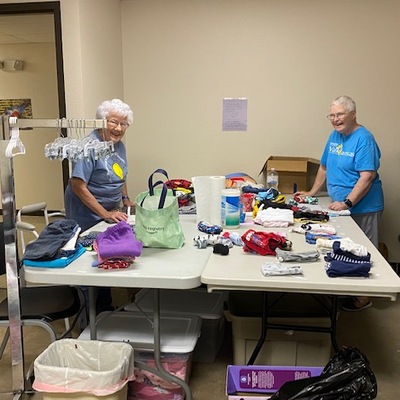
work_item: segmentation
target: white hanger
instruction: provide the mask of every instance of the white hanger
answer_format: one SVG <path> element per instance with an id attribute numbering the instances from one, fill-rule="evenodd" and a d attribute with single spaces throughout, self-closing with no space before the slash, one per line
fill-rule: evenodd
<path id="1" fill-rule="evenodd" d="M 19 137 L 19 127 L 15 126 L 11 126 L 11 137 L 5 151 L 5 155 L 7 158 L 11 158 L 17 155 L 24 154 L 25 154 L 25 148 L 22 142 Z M 10 125 L 13 125 L 17 123 L 17 117 L 9 117 L 9 121 Z M 18 149 L 18 151 L 13 153 L 14 149 Z"/>
<path id="2" fill-rule="evenodd" d="M 75 120 L 71 119 L 67 120 L 63 119 L 60 123 L 62 126 L 62 122 L 66 122 L 68 132 L 70 133 L 74 130 L 75 136 L 67 134 L 67 137 L 58 137 L 51 143 L 45 144 L 45 156 L 51 160 L 58 160 L 67 159 L 70 161 L 76 161 L 80 159 L 89 157 L 90 152 L 93 152 L 95 159 L 103 158 L 105 156 L 114 152 L 114 143 L 111 141 L 106 142 L 84 136 L 85 131 L 88 127 L 86 125 L 86 121 L 82 119 Z M 105 126 L 102 120 L 103 130 Z"/>

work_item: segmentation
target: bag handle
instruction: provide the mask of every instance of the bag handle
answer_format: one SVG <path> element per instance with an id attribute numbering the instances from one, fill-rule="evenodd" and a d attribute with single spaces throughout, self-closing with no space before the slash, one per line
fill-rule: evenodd
<path id="1" fill-rule="evenodd" d="M 154 197 L 154 190 L 156 186 L 163 185 L 158 206 L 158 209 L 162 209 L 164 206 L 167 195 L 168 188 L 166 184 L 162 181 L 160 180 L 154 183 L 153 182 L 153 176 L 157 173 L 159 173 L 163 175 L 169 180 L 168 173 L 163 169 L 156 169 L 150 176 L 148 180 L 149 195 Z M 143 204 L 144 200 L 144 198 L 141 203 L 141 207 Z"/>
<path id="2" fill-rule="evenodd" d="M 163 169 L 157 169 L 149 176 L 148 183 L 149 192 L 151 196 L 154 195 L 154 186 L 155 186 L 160 183 L 164 183 L 161 181 L 159 181 L 155 184 L 153 184 L 153 176 L 158 173 L 162 174 L 163 175 L 169 180 L 168 173 Z"/>
<path id="3" fill-rule="evenodd" d="M 165 183 L 161 181 L 157 181 L 152 187 L 153 195 L 154 193 L 154 188 L 159 185 L 161 184 L 162 186 L 162 190 L 160 196 L 159 204 L 158 205 L 158 209 L 162 209 L 164 206 L 167 195 L 167 193 L 168 189 L 166 184 Z M 149 195 L 152 196 L 152 194 Z"/>
<path id="4" fill-rule="evenodd" d="M 150 193 L 150 189 L 149 191 L 143 199 L 141 200 L 140 205 L 142 208 L 143 206 L 144 200 L 146 199 L 147 195 L 151 196 L 154 195 L 154 188 L 159 185 L 161 184 L 163 185 L 162 190 L 160 196 L 160 198 L 157 209 L 162 209 L 164 206 L 167 195 L 167 191 L 168 189 L 165 183 L 161 181 L 157 181 L 151 188 L 152 188 L 152 194 Z"/>

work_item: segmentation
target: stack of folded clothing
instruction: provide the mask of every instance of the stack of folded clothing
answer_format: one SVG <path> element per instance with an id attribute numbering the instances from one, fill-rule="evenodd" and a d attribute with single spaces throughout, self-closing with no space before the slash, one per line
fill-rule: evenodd
<path id="1" fill-rule="evenodd" d="M 308 221 L 317 223 L 321 223 L 329 221 L 329 217 L 328 212 L 315 210 L 316 211 L 306 211 L 299 209 L 295 210 L 294 211 L 294 218 L 295 222 L 304 222 Z"/>
<path id="2" fill-rule="evenodd" d="M 312 196 L 292 196 L 294 197 L 289 199 L 289 204 L 296 205 L 299 203 L 304 204 L 318 204 L 318 197 Z"/>
<path id="3" fill-rule="evenodd" d="M 305 234 L 306 242 L 312 244 L 316 244 L 319 239 L 333 240 L 340 239 L 340 236 L 336 236 L 336 229 L 332 225 L 326 224 L 320 224 L 308 222 L 309 223 L 303 224 L 299 227 L 295 227 L 291 229 L 292 232 L 301 234 Z"/>
<path id="4" fill-rule="evenodd" d="M 321 239 L 332 240 L 341 239 L 341 236 L 334 235 L 326 233 L 322 233 L 306 232 L 305 235 L 305 239 L 307 243 L 312 244 L 316 244 L 317 242 L 317 240 Z"/>
<path id="5" fill-rule="evenodd" d="M 98 234 L 93 244 L 93 248 L 97 253 L 97 259 L 93 265 L 104 269 L 119 269 L 129 267 L 137 257 L 141 255 L 143 245 L 140 241 L 136 239 L 131 226 L 126 221 L 121 221 L 115 225 L 111 226 L 104 231 Z"/>
<path id="6" fill-rule="evenodd" d="M 341 240 L 343 241 L 334 241 L 333 244 L 332 251 L 327 253 L 324 258 L 327 263 L 327 274 L 331 277 L 349 276 L 358 277 L 368 277 L 371 266 L 371 256 L 366 247 L 362 245 L 349 241 Z"/>
<path id="7" fill-rule="evenodd" d="M 332 225 L 326 224 L 322 224 L 307 222 L 309 223 L 302 224 L 300 228 L 304 230 L 304 232 L 309 231 L 315 233 L 321 233 L 333 235 L 336 235 L 336 230 Z"/>
<path id="8" fill-rule="evenodd" d="M 265 227 L 288 227 L 289 225 L 293 225 L 293 211 L 288 209 L 278 209 L 270 207 L 266 209 L 260 209 L 254 219 L 254 222 Z"/>
<path id="9" fill-rule="evenodd" d="M 287 263 L 288 262 L 313 262 L 318 260 L 320 256 L 320 254 L 318 250 L 313 250 L 302 252 L 297 252 L 289 251 L 277 248 L 276 250 L 276 254 L 278 261 Z"/>
<path id="10" fill-rule="evenodd" d="M 27 244 L 22 263 L 26 266 L 56 268 L 61 268 L 65 267 L 85 252 L 85 248 L 77 242 L 78 237 L 81 229 L 75 220 L 64 219 L 55 221 L 46 226 L 35 241 Z"/>

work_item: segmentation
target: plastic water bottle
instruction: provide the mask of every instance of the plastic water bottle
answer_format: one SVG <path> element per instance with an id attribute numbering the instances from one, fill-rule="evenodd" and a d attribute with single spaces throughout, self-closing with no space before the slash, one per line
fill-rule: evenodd
<path id="1" fill-rule="evenodd" d="M 279 175 L 276 170 L 275 168 L 271 168 L 269 172 L 268 170 L 267 177 L 267 188 L 273 188 L 277 190 L 278 190 L 279 179 Z"/>

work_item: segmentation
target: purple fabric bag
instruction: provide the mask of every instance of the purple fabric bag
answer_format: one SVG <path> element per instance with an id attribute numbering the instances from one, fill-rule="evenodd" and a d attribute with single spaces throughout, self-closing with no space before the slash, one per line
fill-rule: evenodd
<path id="1" fill-rule="evenodd" d="M 115 225 L 108 228 L 103 232 L 98 234 L 96 238 L 99 256 L 104 259 L 123 257 L 137 257 L 141 255 L 143 244 L 135 238 L 131 227 L 126 221 L 121 221 Z"/>

